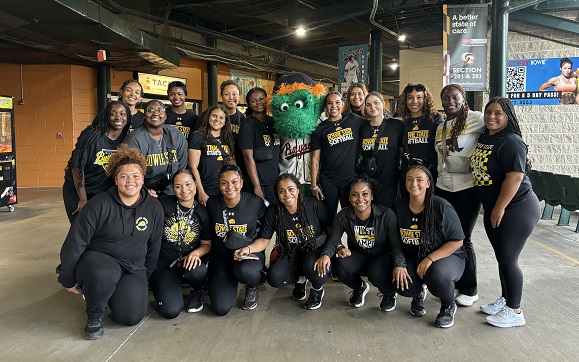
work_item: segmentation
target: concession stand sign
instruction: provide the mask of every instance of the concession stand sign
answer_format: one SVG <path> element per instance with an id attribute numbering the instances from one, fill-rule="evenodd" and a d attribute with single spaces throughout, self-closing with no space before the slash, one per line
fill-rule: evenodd
<path id="1" fill-rule="evenodd" d="M 173 77 L 165 76 L 143 73 L 138 73 L 138 80 L 142 85 L 144 89 L 143 93 L 158 95 L 167 95 L 167 89 L 170 82 L 176 81 L 180 81 L 186 84 L 186 79 L 182 78 Z"/>
<path id="2" fill-rule="evenodd" d="M 443 7 L 444 16 L 443 27 L 443 55 L 444 63 L 443 86 L 452 83 L 461 85 L 467 91 L 487 91 L 487 26 L 488 4 L 460 5 L 444 5 Z"/>

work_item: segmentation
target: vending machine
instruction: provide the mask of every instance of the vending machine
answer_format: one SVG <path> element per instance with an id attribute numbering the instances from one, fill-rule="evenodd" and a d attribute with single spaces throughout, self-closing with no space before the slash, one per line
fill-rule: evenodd
<path id="1" fill-rule="evenodd" d="M 17 202 L 16 168 L 15 157 L 15 140 L 13 102 L 13 97 L 9 96 L 0 96 L 0 207 L 7 206 L 10 212 L 14 212 L 14 206 Z"/>

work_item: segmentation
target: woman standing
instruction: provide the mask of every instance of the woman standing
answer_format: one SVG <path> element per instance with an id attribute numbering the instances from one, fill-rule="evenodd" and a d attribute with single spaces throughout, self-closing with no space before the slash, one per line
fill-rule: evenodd
<path id="1" fill-rule="evenodd" d="M 165 226 L 157 268 L 150 278 L 150 285 L 160 314 L 166 318 L 171 319 L 177 317 L 183 308 L 182 280 L 192 286 L 186 310 L 188 313 L 198 312 L 203 309 L 203 290 L 207 277 L 207 256 L 211 247 L 211 233 L 209 215 L 204 206 L 195 202 L 196 189 L 192 174 L 186 169 L 177 172 L 173 178 L 173 187 L 176 195 L 166 195 L 158 198 L 164 210 Z"/>
<path id="2" fill-rule="evenodd" d="M 288 284 L 295 284 L 292 294 L 292 298 L 297 301 L 306 299 L 306 284 L 308 280 L 313 284 L 304 308 L 312 310 L 317 309 L 321 306 L 324 293 L 323 286 L 332 270 L 317 270 L 316 260 L 320 257 L 320 249 L 326 241 L 324 230 L 326 226 L 328 215 L 324 205 L 316 199 L 303 197 L 299 180 L 293 174 L 285 173 L 276 178 L 274 186 L 278 199 L 277 205 L 270 205 L 260 232 L 260 237 L 249 246 L 252 252 L 264 251 L 276 231 L 277 237 L 267 276 L 268 283 L 275 288 L 281 288 Z"/>
<path id="3" fill-rule="evenodd" d="M 164 106 L 160 101 L 152 100 L 145 105 L 145 123 L 144 127 L 140 127 L 129 134 L 124 141 L 128 145 L 139 149 L 146 158 L 148 168 L 145 177 L 145 185 L 149 191 L 155 196 L 161 193 L 172 195 L 174 191 L 171 185 L 171 181 L 175 173 L 179 170 L 187 167 L 187 142 L 182 133 L 173 127 L 165 125 L 166 115 Z"/>
<path id="4" fill-rule="evenodd" d="M 432 176 L 429 170 L 424 166 L 417 165 L 409 167 L 405 174 L 405 186 L 410 196 L 396 202 L 396 207 L 399 230 L 407 266 L 403 268 L 394 269 L 394 280 L 400 294 L 409 297 L 413 297 L 410 310 L 412 315 L 420 317 L 426 314 L 424 303 L 428 290 L 441 300 L 440 311 L 435 320 L 435 326 L 443 328 L 453 327 L 456 308 L 454 300 L 455 283 L 459 280 L 463 272 L 465 263 L 464 254 L 461 248 L 464 237 L 458 216 L 450 204 L 445 200 L 434 195 L 432 184 Z"/>
<path id="5" fill-rule="evenodd" d="M 131 119 L 129 107 L 122 102 L 116 101 L 108 104 L 104 111 L 81 133 L 75 148 L 65 170 L 65 181 L 63 187 L 63 197 L 66 213 L 71 223 L 90 198 L 101 192 L 108 190 L 114 184 L 113 180 L 105 175 L 109 158 L 113 154 L 128 132 Z"/>
<path id="6" fill-rule="evenodd" d="M 207 207 L 214 230 L 212 232 L 212 250 L 210 258 L 208 289 L 213 310 L 217 315 L 222 316 L 228 314 L 236 300 L 238 283 L 245 284 L 245 295 L 242 308 L 246 310 L 252 310 L 257 307 L 258 299 L 258 292 L 257 288 L 265 262 L 265 255 L 263 251 L 255 253 L 249 245 L 255 239 L 259 224 L 266 211 L 266 207 L 260 197 L 252 194 L 241 192 L 243 185 L 243 177 L 240 169 L 235 165 L 226 164 L 219 170 L 219 189 L 223 195 L 210 197 L 207 203 Z"/>
<path id="7" fill-rule="evenodd" d="M 141 101 L 143 93 L 143 87 L 137 80 L 133 79 L 129 79 L 124 82 L 121 86 L 120 91 L 120 95 L 119 97 L 121 101 L 128 105 L 131 115 L 130 128 L 129 132 L 139 127 L 144 124 L 145 118 L 143 113 L 139 111 L 136 107 L 137 103 Z"/>
<path id="8" fill-rule="evenodd" d="M 372 92 L 365 98 L 365 113 L 371 121 L 363 124 L 360 130 L 360 134 L 362 155 L 361 171 L 369 175 L 377 181 L 381 186 L 381 191 L 376 203 L 391 208 L 393 205 L 399 193 L 400 167 L 400 162 L 402 154 L 402 141 L 403 127 L 400 121 L 389 117 L 389 113 L 385 108 L 384 98 L 379 92 Z M 372 164 L 376 167 L 374 171 L 368 166 Z"/>
<path id="9" fill-rule="evenodd" d="M 233 136 L 228 118 L 224 109 L 219 105 L 212 107 L 204 113 L 201 128 L 190 137 L 188 154 L 189 168 L 193 174 L 196 181 L 199 202 L 205 205 L 209 197 L 220 194 L 218 186 L 218 175 L 222 162 L 225 158 L 233 156 L 234 142 Z"/>
<path id="10" fill-rule="evenodd" d="M 530 164 L 527 157 L 528 149 L 522 138 L 517 117 L 512 104 L 507 98 L 495 97 L 490 100 L 485 107 L 484 120 L 486 128 L 479 139 L 472 157 L 472 166 L 476 193 L 484 208 L 484 226 L 498 262 L 502 293 L 500 298 L 480 307 L 482 311 L 490 315 L 486 320 L 492 325 L 499 327 L 511 327 L 525 325 L 525 320 L 520 305 L 523 286 L 523 275 L 518 263 L 518 258 L 529 236 L 540 218 L 540 206 L 527 175 L 530 170 Z"/>
<path id="11" fill-rule="evenodd" d="M 478 299 L 476 265 L 476 256 L 471 237 L 480 209 L 480 205 L 474 187 L 474 181 L 470 168 L 471 156 L 484 126 L 483 113 L 470 110 L 465 100 L 465 92 L 461 86 L 456 84 L 449 84 L 442 89 L 441 94 L 442 105 L 446 115 L 445 121 L 438 126 L 435 143 L 438 156 L 438 176 L 436 186 L 436 194 L 449 202 L 453 207 L 458 215 L 464 235 L 463 248 L 466 253 L 466 263 L 464 272 L 460 280 L 456 284 L 459 293 L 455 300 L 457 304 L 463 306 L 470 306 Z"/>
<path id="12" fill-rule="evenodd" d="M 404 89 L 398 100 L 397 109 L 396 114 L 401 117 L 404 125 L 403 144 L 404 157 L 402 157 L 402 170 L 404 171 L 412 164 L 420 164 L 425 166 L 429 169 L 433 176 L 434 183 L 436 184 L 437 172 L 437 154 L 434 145 L 436 129 L 442 121 L 441 115 L 437 112 L 432 94 L 426 85 L 421 83 L 408 84 Z M 402 194 L 406 194 L 406 189 L 401 187 Z"/>
<path id="13" fill-rule="evenodd" d="M 378 186 L 374 180 L 364 175 L 355 175 L 348 184 L 350 207 L 341 210 L 335 218 L 331 234 L 328 241 L 322 249 L 321 256 L 317 262 L 317 271 L 328 271 L 331 264 L 331 259 L 337 252 L 337 256 L 333 262 L 333 274 L 338 277 L 345 284 L 352 289 L 349 304 L 353 307 L 358 308 L 363 306 L 370 287 L 361 277 L 366 275 L 371 283 L 378 288 L 382 299 L 379 309 L 386 312 L 394 311 L 396 304 L 396 292 L 392 282 L 392 272 L 394 267 L 406 267 L 399 239 L 396 218 L 392 210 L 384 206 L 373 204 Z M 341 244 L 342 233 L 346 233 L 348 248 Z"/>
<path id="14" fill-rule="evenodd" d="M 199 122 L 199 118 L 194 111 L 185 107 L 185 101 L 187 94 L 187 86 L 182 82 L 178 81 L 174 81 L 169 83 L 167 90 L 167 94 L 171 105 L 166 111 L 167 118 L 165 123 L 174 127 L 184 134 L 185 138 L 189 139 L 190 135 L 198 129 L 200 125 Z"/>
<path id="15" fill-rule="evenodd" d="M 361 117 L 364 117 L 364 100 L 368 93 L 367 89 L 363 83 L 356 82 L 351 84 L 348 88 L 346 95 L 346 104 L 344 110 L 344 114 L 349 113 L 354 113 Z"/>
<path id="16" fill-rule="evenodd" d="M 355 167 L 360 128 L 365 120 L 352 113 L 345 113 L 342 117 L 342 95 L 337 92 L 331 92 L 324 97 L 328 118 L 320 123 L 312 135 L 311 178 L 311 190 L 314 197 L 323 201 L 330 215 L 335 215 L 339 200 L 343 206 L 348 204 L 346 195 L 343 189 L 355 172 Z"/>
<path id="17" fill-rule="evenodd" d="M 84 295 L 88 320 L 84 330 L 85 339 L 93 340 L 102 337 L 107 305 L 116 323 L 130 326 L 138 324 L 146 314 L 148 301 L 147 280 L 155 269 L 160 249 L 163 227 L 163 210 L 160 204 L 142 188 L 146 166 L 144 157 L 138 150 L 121 144 L 117 151 L 109 159 L 107 174 L 115 180 L 115 186 L 91 199 L 81 211 L 72 225 L 61 249 L 58 281 L 71 293 Z"/>
<path id="18" fill-rule="evenodd" d="M 273 184 L 279 173 L 280 139 L 274 127 L 273 118 L 266 114 L 266 100 L 267 94 L 265 90 L 256 86 L 247 93 L 246 100 L 249 107 L 246 113 L 247 117 L 243 122 L 240 128 L 238 142 L 243 155 L 245 165 L 248 176 L 253 188 L 252 190 L 254 194 L 271 203 L 276 203 L 276 198 L 273 192 Z"/>

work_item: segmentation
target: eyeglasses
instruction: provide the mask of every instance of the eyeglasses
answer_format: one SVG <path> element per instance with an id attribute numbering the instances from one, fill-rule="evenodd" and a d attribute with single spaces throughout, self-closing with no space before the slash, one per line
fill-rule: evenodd
<path id="1" fill-rule="evenodd" d="M 424 92 L 425 90 L 425 86 L 421 84 L 410 84 L 405 87 L 404 92 L 408 93 L 414 90 L 420 92 Z"/>
<path id="2" fill-rule="evenodd" d="M 148 114 L 152 114 L 156 112 L 157 113 L 161 113 L 161 114 L 166 112 L 165 108 L 148 108 L 144 111 Z"/>

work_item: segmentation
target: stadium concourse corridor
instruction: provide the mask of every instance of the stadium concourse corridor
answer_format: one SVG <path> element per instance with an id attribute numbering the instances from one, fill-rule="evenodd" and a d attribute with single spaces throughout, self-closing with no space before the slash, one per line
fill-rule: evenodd
<path id="1" fill-rule="evenodd" d="M 305 310 L 302 304 L 291 300 L 291 287 L 282 290 L 260 285 L 259 305 L 254 311 L 243 311 L 239 306 L 243 296 L 227 317 L 218 317 L 211 311 L 209 298 L 205 297 L 205 308 L 197 314 L 181 313 L 177 319 L 167 320 L 159 316 L 151 306 L 142 324 L 132 327 L 121 327 L 106 318 L 104 338 L 96 341 L 83 340 L 82 330 L 86 322 L 82 297 L 68 293 L 56 281 L 55 268 L 59 261 L 59 253 L 68 225 L 59 188 L 21 188 L 19 192 L 20 202 L 12 214 L 5 208 L 0 208 L 0 284 L 2 288 L 0 299 L 0 361 L 7 361 L 219 361 L 230 360 L 273 361 L 359 361 L 363 360 L 390 361 L 462 360 L 467 361 L 577 361 L 579 354 L 579 314 L 576 307 L 579 294 L 579 235 L 570 227 L 556 227 L 556 219 L 540 221 L 523 251 L 520 262 L 526 277 L 522 305 L 528 325 L 519 328 L 499 329 L 486 324 L 478 306 L 499 296 L 500 289 L 496 262 L 479 217 L 473 238 L 478 257 L 479 301 L 471 308 L 458 307 L 454 327 L 447 329 L 434 328 L 433 322 L 439 307 L 439 301 L 430 295 L 425 300 L 426 316 L 414 319 L 409 312 L 410 298 L 399 297 L 396 310 L 390 313 L 379 312 L 376 290 L 373 286 L 362 309 L 352 309 L 347 303 L 349 289 L 340 283 L 328 281 L 322 308 L 313 311 Z M 570 221 L 573 228 L 577 222 L 576 212 Z"/>

